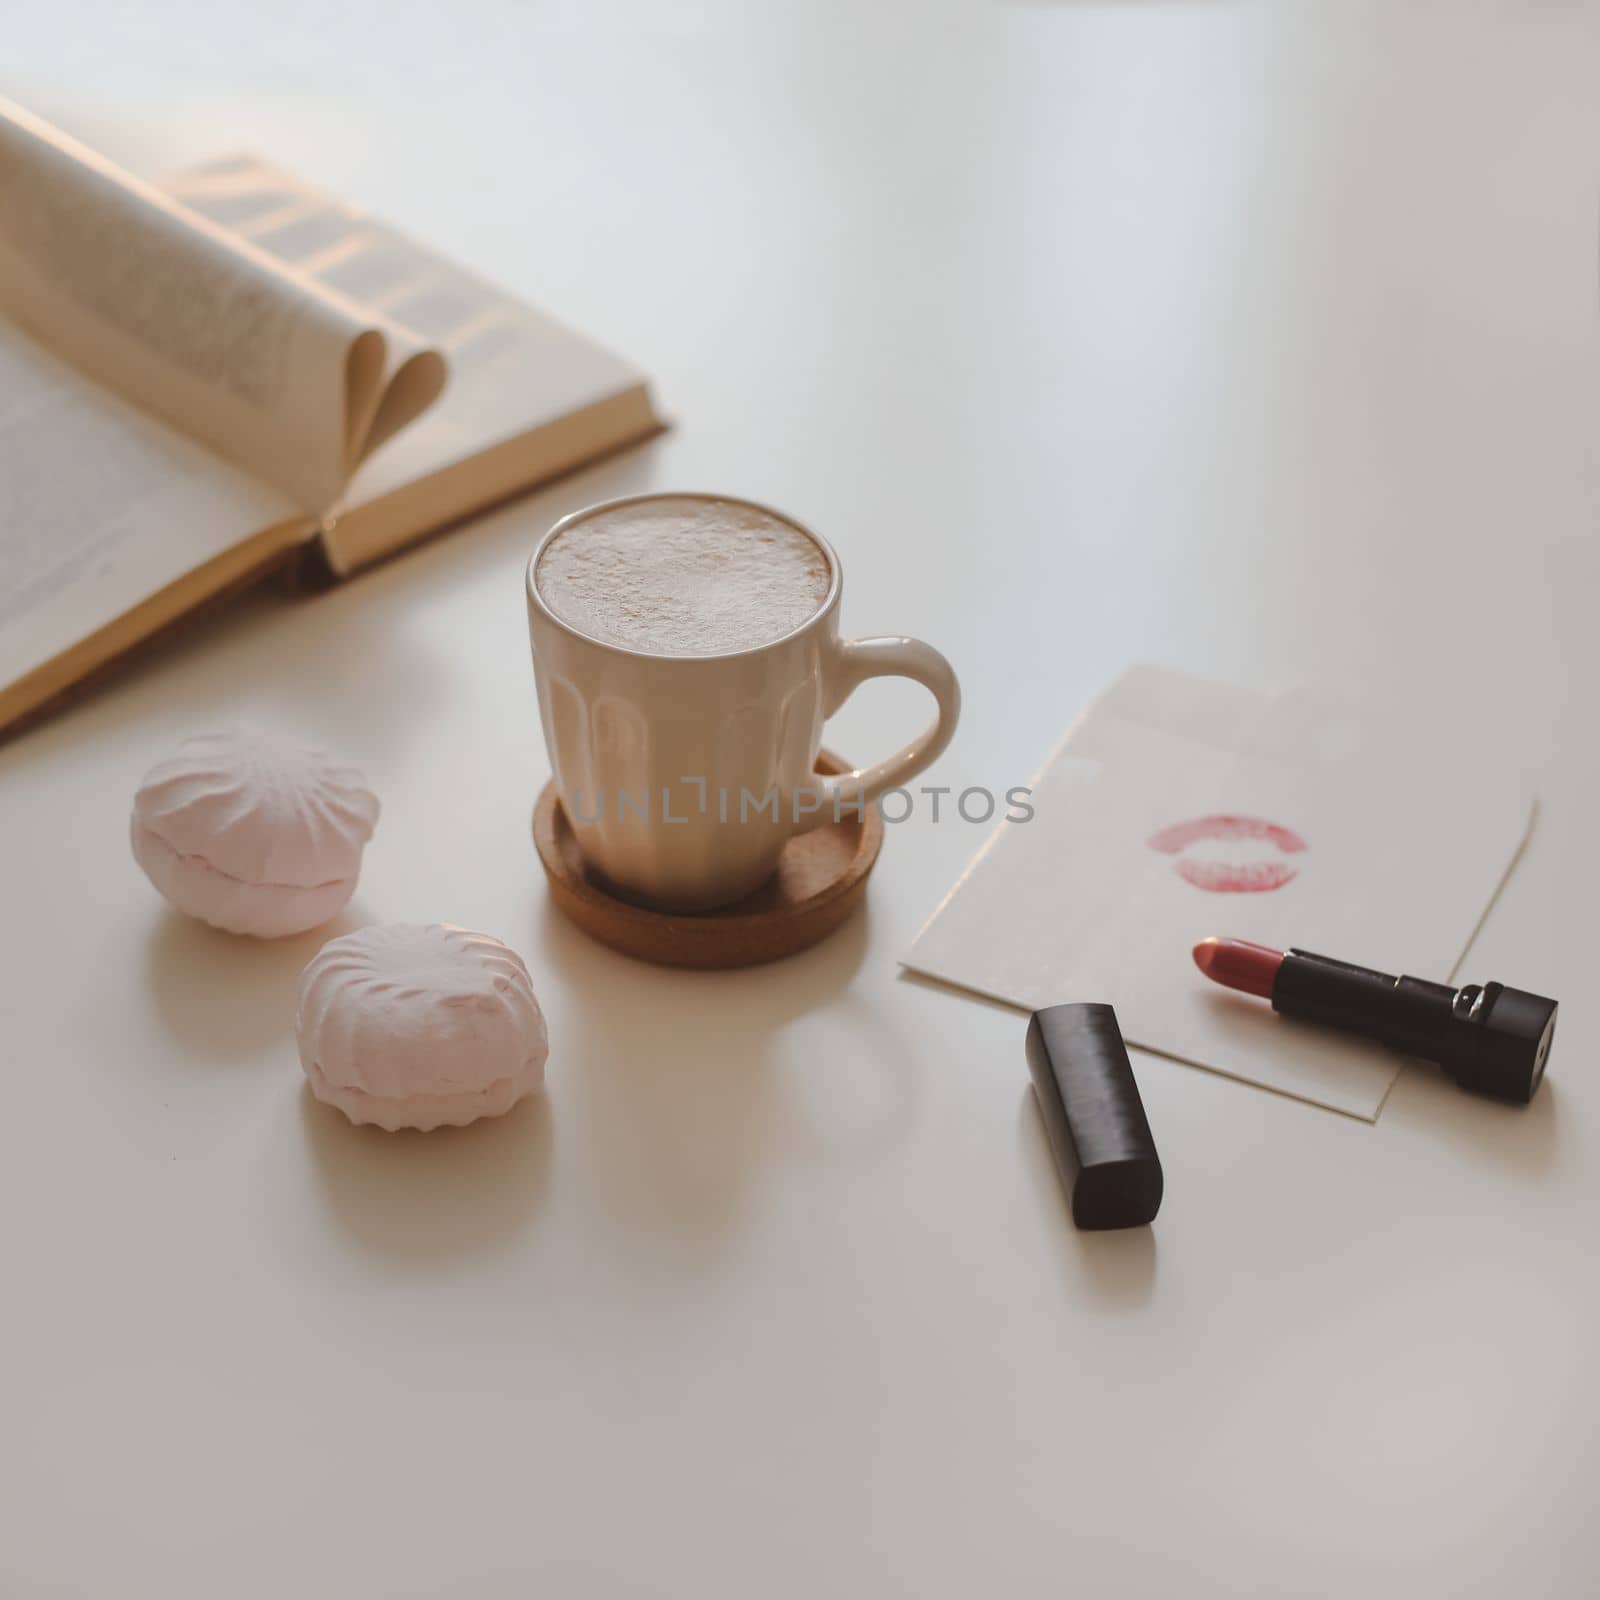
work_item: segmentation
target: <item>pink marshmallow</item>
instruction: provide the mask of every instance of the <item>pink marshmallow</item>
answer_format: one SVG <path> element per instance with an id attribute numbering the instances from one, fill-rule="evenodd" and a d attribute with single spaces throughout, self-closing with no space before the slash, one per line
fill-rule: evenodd
<path id="1" fill-rule="evenodd" d="M 542 1087 L 548 1050 L 546 1028 L 526 966 L 515 952 L 496 939 L 447 924 L 374 926 L 329 941 L 307 966 L 300 981 L 296 1027 L 301 1061 L 314 1095 L 359 1124 L 371 1123 L 390 1131 L 464 1125 L 484 1116 L 497 1116 Z"/>
<path id="2" fill-rule="evenodd" d="M 228 931 L 267 938 L 299 933 L 328 921 L 349 901 L 356 887 L 363 850 L 375 827 L 380 807 L 359 771 L 314 748 L 254 729 L 239 727 L 185 739 L 174 754 L 147 772 L 134 798 L 130 832 L 134 856 L 157 889 L 180 910 Z"/>

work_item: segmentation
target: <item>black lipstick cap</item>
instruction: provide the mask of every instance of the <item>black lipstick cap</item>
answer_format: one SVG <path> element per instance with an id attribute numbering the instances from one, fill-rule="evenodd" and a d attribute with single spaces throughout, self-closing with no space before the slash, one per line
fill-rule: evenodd
<path id="1" fill-rule="evenodd" d="M 1114 1009 L 1106 1004 L 1074 1003 L 1046 1008 L 1032 1014 L 1026 1037 L 1026 1052 L 1037 1102 L 1077 1228 L 1093 1230 L 1142 1226 L 1154 1220 L 1163 1194 L 1162 1170 Z"/>

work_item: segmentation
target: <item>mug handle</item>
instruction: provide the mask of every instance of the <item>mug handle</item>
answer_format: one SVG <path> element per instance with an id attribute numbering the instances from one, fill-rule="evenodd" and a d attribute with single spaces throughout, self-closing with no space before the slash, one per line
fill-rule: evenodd
<path id="1" fill-rule="evenodd" d="M 837 640 L 824 670 L 824 718 L 832 716 L 860 684 L 874 677 L 902 676 L 921 684 L 934 695 L 938 715 L 922 735 L 888 758 L 867 768 L 821 778 L 817 787 L 820 803 L 816 811 L 801 819 L 799 833 L 833 820 L 839 811 L 872 801 L 925 770 L 945 750 L 955 733 L 960 711 L 960 690 L 953 670 L 945 657 L 926 643 L 903 635 Z"/>

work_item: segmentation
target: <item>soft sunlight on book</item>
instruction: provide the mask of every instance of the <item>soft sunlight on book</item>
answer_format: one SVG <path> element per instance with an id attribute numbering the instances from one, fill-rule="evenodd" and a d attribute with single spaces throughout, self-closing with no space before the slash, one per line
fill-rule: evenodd
<path id="1" fill-rule="evenodd" d="M 379 223 L 248 155 L 186 170 L 160 189 L 128 175 L 19 107 L 0 101 L 0 730 L 197 606 L 316 547 L 341 577 L 484 507 L 660 430 L 645 376 L 625 361 Z"/>

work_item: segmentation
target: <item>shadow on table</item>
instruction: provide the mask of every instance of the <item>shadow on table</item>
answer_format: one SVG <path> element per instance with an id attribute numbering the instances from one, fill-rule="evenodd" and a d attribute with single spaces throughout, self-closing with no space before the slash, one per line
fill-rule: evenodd
<path id="1" fill-rule="evenodd" d="M 1157 1249 L 1154 1226 L 1100 1231 L 1080 1231 L 1072 1221 L 1070 1203 L 1061 1182 L 1031 1085 L 1023 1091 L 1018 1116 L 1018 1141 L 1022 1161 L 1042 1207 L 1054 1207 L 1070 1246 L 1078 1279 L 1094 1293 L 1095 1303 L 1109 1312 L 1134 1311 L 1149 1302 L 1154 1288 Z"/>
<path id="2" fill-rule="evenodd" d="M 1561 1127 L 1558 1105 L 1562 1089 L 1553 1069 L 1526 1105 L 1507 1104 L 1466 1092 L 1432 1064 L 1408 1062 L 1381 1110 L 1378 1127 L 1383 1130 L 1400 1129 L 1411 1135 L 1419 1134 L 1462 1152 L 1465 1160 L 1498 1166 L 1523 1179 L 1536 1180 L 1556 1164 Z"/>
<path id="3" fill-rule="evenodd" d="M 863 909 L 817 947 L 771 965 L 731 971 L 699 972 L 657 967 L 618 955 L 593 942 L 544 900 L 537 937 L 543 960 L 563 974 L 582 1000 L 572 1011 L 578 1030 L 552 1044 L 560 1059 L 560 1093 L 573 1110 L 572 1130 L 582 1142 L 585 1182 L 598 1190 L 594 1201 L 636 1233 L 642 1252 L 665 1230 L 704 1247 L 738 1226 L 762 1169 L 800 1159 L 835 1164 L 873 1158 L 909 1125 L 911 1090 L 892 1040 L 850 1047 L 861 1073 L 887 1075 L 868 1121 L 843 1130 L 820 1123 L 807 1087 L 807 1060 L 781 1050 L 784 1027 L 825 1005 L 866 1032 L 886 1026 L 874 1011 L 853 1005 L 847 992 L 867 950 L 869 912 Z"/>
<path id="4" fill-rule="evenodd" d="M 318 1101 L 306 1085 L 299 1104 L 307 1142 L 331 1220 L 363 1246 L 397 1264 L 420 1268 L 442 1265 L 509 1242 L 534 1222 L 548 1185 L 552 1155 L 552 1109 L 547 1095 L 530 1096 L 501 1117 L 484 1119 L 466 1127 L 390 1133 L 375 1127 L 354 1125 L 339 1111 Z"/>
<path id="5" fill-rule="evenodd" d="M 264 940 L 223 932 L 173 910 L 166 910 L 150 936 L 145 951 L 147 978 L 163 1021 L 174 1040 L 195 1063 L 209 1069 L 224 1060 L 250 1056 L 279 1040 L 293 1048 L 296 989 L 301 971 L 326 941 L 372 920 L 356 900 L 332 921 L 295 937 Z"/>

